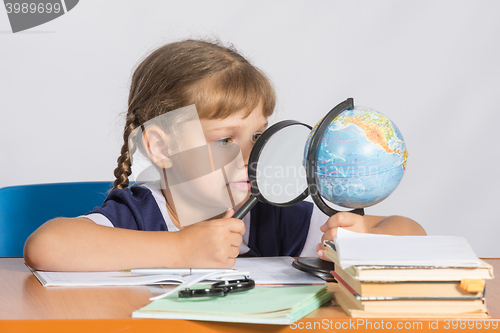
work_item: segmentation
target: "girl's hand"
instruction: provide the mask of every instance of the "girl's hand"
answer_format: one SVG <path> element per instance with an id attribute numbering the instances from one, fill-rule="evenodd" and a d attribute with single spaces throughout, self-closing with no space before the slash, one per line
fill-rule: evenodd
<path id="1" fill-rule="evenodd" d="M 209 221 L 198 222 L 178 232 L 180 241 L 179 249 L 184 252 L 179 254 L 184 262 L 191 268 L 229 268 L 233 266 L 239 253 L 239 246 L 242 242 L 242 237 L 245 231 L 245 226 L 242 220 L 229 218 L 234 214 L 234 209 L 229 209 L 223 218 Z"/>
<path id="2" fill-rule="evenodd" d="M 336 237 L 338 227 L 341 227 L 351 231 L 358 232 L 367 233 L 371 231 L 371 228 L 365 217 L 360 215 L 347 212 L 340 212 L 328 218 L 327 222 L 320 227 L 320 230 L 324 233 L 321 240 L 321 243 L 317 244 L 316 249 L 318 252 L 318 257 L 325 260 L 330 260 L 324 256 L 324 251 L 323 240 L 333 240 L 334 237 Z"/>
<path id="3" fill-rule="evenodd" d="M 320 230 L 324 233 L 322 237 L 321 242 L 317 245 L 318 257 L 325 260 L 329 260 L 324 255 L 324 248 L 322 244 L 324 240 L 332 240 L 337 234 L 338 226 L 354 232 L 370 233 L 396 235 L 426 235 L 426 233 L 422 226 L 413 220 L 402 216 L 376 216 L 368 215 L 362 216 L 347 212 L 340 212 L 330 217 L 325 224 L 320 227 Z"/>

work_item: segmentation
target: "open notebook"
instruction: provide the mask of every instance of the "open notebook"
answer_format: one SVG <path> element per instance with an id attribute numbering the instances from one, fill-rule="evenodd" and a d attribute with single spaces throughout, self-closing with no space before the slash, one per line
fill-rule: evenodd
<path id="1" fill-rule="evenodd" d="M 138 274 L 122 273 L 117 271 L 109 272 L 59 272 L 37 271 L 28 267 L 37 278 L 41 282 L 43 286 L 87 286 L 123 285 L 167 284 L 178 284 L 184 282 L 190 277 L 195 276 L 185 276 L 170 274 L 142 275 Z M 249 272 L 250 277 L 258 284 L 323 284 L 326 282 L 320 278 L 307 274 L 292 267 L 293 257 L 269 257 L 267 258 L 237 258 L 234 268 L 242 272 Z"/>

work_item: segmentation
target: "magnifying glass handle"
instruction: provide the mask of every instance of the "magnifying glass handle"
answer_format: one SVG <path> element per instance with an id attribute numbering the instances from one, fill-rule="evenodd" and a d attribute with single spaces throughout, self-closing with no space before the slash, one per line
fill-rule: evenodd
<path id="1" fill-rule="evenodd" d="M 259 201 L 257 197 L 253 195 L 250 196 L 250 197 L 244 204 L 232 217 L 232 218 L 241 219 L 255 206 L 258 201 Z"/>

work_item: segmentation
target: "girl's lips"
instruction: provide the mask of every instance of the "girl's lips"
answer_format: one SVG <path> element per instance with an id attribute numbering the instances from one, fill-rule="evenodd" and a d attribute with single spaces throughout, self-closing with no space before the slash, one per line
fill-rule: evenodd
<path id="1" fill-rule="evenodd" d="M 250 191 L 250 183 L 246 180 L 242 181 L 232 182 L 229 182 L 230 187 L 233 189 L 241 191 L 246 191 L 246 192 Z"/>

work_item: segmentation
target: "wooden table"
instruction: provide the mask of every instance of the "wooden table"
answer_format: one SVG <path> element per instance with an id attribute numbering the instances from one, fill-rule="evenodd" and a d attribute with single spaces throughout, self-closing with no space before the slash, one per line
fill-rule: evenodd
<path id="1" fill-rule="evenodd" d="M 0 332 L 74 332 L 167 332 L 218 332 L 222 331 L 233 332 L 274 332 L 297 331 L 288 326 L 225 323 L 179 320 L 139 319 L 131 317 L 132 312 L 150 303 L 151 292 L 144 286 L 110 287 L 43 287 L 25 266 L 22 258 L 0 258 Z M 349 317 L 333 302 L 316 310 L 300 321 L 303 328 L 308 323 L 318 322 L 325 318 L 335 318 L 335 321 L 357 320 Z M 487 281 L 486 303 L 492 318 L 500 319 L 500 279 Z M 500 259 L 485 259 L 494 266 L 494 272 L 500 272 Z"/>

